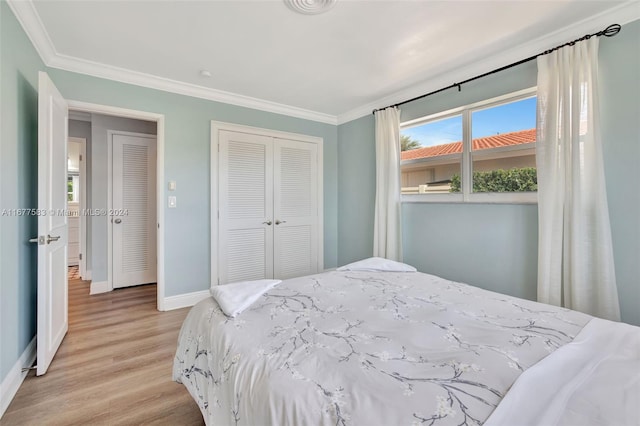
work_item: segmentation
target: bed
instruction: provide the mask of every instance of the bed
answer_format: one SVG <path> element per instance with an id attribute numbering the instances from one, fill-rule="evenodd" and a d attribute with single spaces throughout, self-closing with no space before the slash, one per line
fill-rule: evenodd
<path id="1" fill-rule="evenodd" d="M 582 313 L 503 295 L 418 272 L 343 270 L 286 280 L 266 292 L 235 318 L 228 317 L 212 297 L 193 306 L 182 327 L 174 360 L 173 379 L 187 387 L 208 425 L 438 425 L 633 424 L 640 423 L 640 332 L 638 327 L 596 319 Z"/>

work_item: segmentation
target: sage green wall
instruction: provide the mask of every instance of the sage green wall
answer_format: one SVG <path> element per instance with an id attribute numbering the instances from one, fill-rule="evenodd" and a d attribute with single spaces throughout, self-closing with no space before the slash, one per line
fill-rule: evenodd
<path id="1" fill-rule="evenodd" d="M 492 290 L 535 300 L 537 283 L 537 205 L 446 204 L 406 203 L 402 206 L 405 261 L 414 265 L 421 271 L 434 273 L 450 279 L 462 281 Z M 640 325 L 640 168 L 640 58 L 640 20 L 624 26 L 620 34 L 611 39 L 601 38 L 600 52 L 601 113 L 604 156 L 617 278 L 623 321 Z M 342 264 L 371 255 L 373 211 L 370 207 L 375 195 L 375 153 L 374 122 L 370 116 L 339 126 L 339 220 L 338 263 Z M 531 62 L 463 86 L 462 91 L 452 90 L 402 106 L 401 120 L 405 121 L 536 85 L 536 62 Z"/>
<path id="2" fill-rule="evenodd" d="M 599 72 L 601 88 L 601 113 L 606 181 L 613 243 L 616 275 L 623 321 L 640 326 L 640 20 L 624 25 L 621 32 L 615 38 L 602 40 L 600 50 Z"/>
<path id="3" fill-rule="evenodd" d="M 38 116 L 37 103 L 38 71 L 43 70 L 44 65 L 4 0 L 0 4 L 0 206 L 0 210 L 36 208 L 37 204 L 37 146 Z M 0 215 L 0 382 L 4 379 L 34 336 L 36 328 L 37 246 L 28 243 L 28 239 L 37 235 L 37 220 L 35 216 L 22 216 Z"/>
<path id="4" fill-rule="evenodd" d="M 173 180 L 177 181 L 177 209 L 165 209 L 165 296 L 171 296 L 209 289 L 210 280 L 210 121 L 214 120 L 323 137 L 324 141 L 324 260 L 326 268 L 335 267 L 337 262 L 337 126 L 290 117 L 121 83 L 89 76 L 50 68 L 48 73 L 64 97 L 68 99 L 163 114 L 165 118 L 165 181 Z M 94 252 L 93 265 L 95 270 L 97 260 Z M 94 248 L 97 235 L 93 234 Z"/>
<path id="5" fill-rule="evenodd" d="M 375 129 L 373 116 L 371 115 L 338 126 L 338 180 L 339 184 L 338 197 L 339 210 L 338 255 L 338 264 L 342 265 L 373 255 L 373 240 L 375 189 L 376 176 L 375 167 Z"/>

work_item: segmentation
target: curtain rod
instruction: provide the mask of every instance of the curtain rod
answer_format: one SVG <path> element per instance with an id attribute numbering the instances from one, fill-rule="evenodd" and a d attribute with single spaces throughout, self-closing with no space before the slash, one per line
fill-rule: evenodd
<path id="1" fill-rule="evenodd" d="M 588 34 L 582 37 L 555 47 L 538 54 L 532 56 L 493 70 L 451 85 L 422 95 L 382 108 L 375 109 L 371 112 L 374 113 L 392 107 L 397 107 L 404 104 L 436 94 L 449 89 L 457 87 L 460 92 L 462 85 L 473 81 L 502 71 L 533 60 L 540 56 L 546 55 L 566 46 L 572 46 L 578 42 L 589 39 L 595 36 L 603 36 L 610 37 L 614 36 L 620 32 L 621 28 L 620 24 L 612 24 L 603 30 L 592 34 Z"/>

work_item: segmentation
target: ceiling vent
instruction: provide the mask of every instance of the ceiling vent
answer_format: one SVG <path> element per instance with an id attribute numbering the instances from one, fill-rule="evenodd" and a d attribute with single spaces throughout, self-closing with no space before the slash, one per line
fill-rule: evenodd
<path id="1" fill-rule="evenodd" d="M 292 10 L 299 13 L 307 15 L 313 15 L 323 13 L 331 9 L 335 4 L 336 0 L 284 0 L 285 4 Z"/>

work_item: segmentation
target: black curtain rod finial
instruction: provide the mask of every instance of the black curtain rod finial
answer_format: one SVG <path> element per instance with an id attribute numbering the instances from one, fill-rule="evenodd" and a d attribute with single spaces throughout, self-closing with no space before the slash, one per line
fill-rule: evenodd
<path id="1" fill-rule="evenodd" d="M 513 67 L 530 61 L 536 59 L 537 57 L 549 54 L 565 46 L 572 46 L 581 41 L 590 39 L 591 37 L 598 36 L 612 37 L 618 34 L 621 30 L 621 25 L 617 24 L 612 24 L 603 30 L 592 34 L 588 34 L 582 37 L 566 43 L 547 50 L 536 55 L 521 60 L 474 77 L 470 78 L 459 83 L 455 83 L 451 85 L 398 103 L 384 108 L 374 109 L 372 113 L 391 107 L 395 107 L 396 108 L 404 104 L 433 95 L 452 88 L 457 87 L 459 92 L 461 91 L 461 85 L 478 79 Z"/>
<path id="2" fill-rule="evenodd" d="M 597 36 L 602 36 L 611 37 L 617 35 L 621 30 L 621 25 L 617 24 L 614 24 L 610 25 L 604 30 L 599 33 L 596 33 Z"/>

